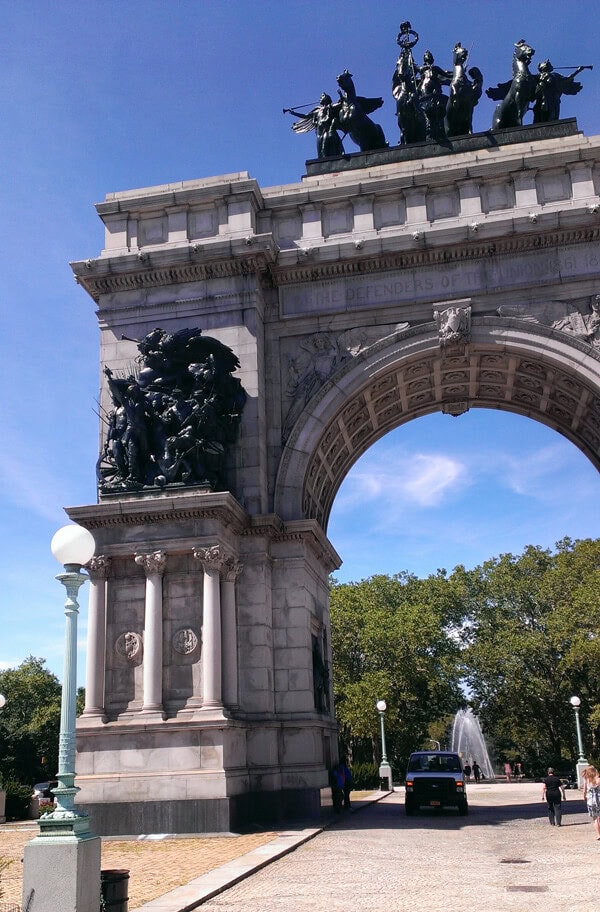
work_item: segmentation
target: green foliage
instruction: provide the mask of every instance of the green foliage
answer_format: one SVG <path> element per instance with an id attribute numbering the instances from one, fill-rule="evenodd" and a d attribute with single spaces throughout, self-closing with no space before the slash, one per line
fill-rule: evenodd
<path id="1" fill-rule="evenodd" d="M 459 688 L 459 652 L 456 638 L 451 635 L 460 622 L 460 604 L 444 572 L 421 581 L 412 575 L 378 576 L 356 583 L 340 584 L 333 582 L 330 601 L 336 710 L 342 731 L 342 741 L 347 751 L 360 740 L 379 744 L 379 718 L 374 706 L 378 699 L 385 699 L 388 706 L 385 717 L 386 740 L 393 769 L 403 767 L 405 758 L 426 736 L 431 723 L 458 708 L 462 701 Z"/>
<path id="2" fill-rule="evenodd" d="M 517 751 L 526 769 L 575 764 L 577 749 L 573 710 L 568 700 L 574 693 L 582 697 L 581 721 L 586 745 L 595 746 L 600 730 L 600 540 L 564 541 L 558 542 L 555 553 L 529 545 L 519 557 L 506 553 L 470 571 L 458 566 L 450 577 L 461 593 L 466 620 L 462 632 L 464 674 L 472 693 L 471 701 L 485 729 L 493 734 L 499 751 L 513 757 Z"/>
<path id="3" fill-rule="evenodd" d="M 3 783 L 3 787 L 6 793 L 6 805 L 5 812 L 7 820 L 22 820 L 27 819 L 32 793 L 32 788 L 13 780 L 9 780 Z"/>
<path id="4" fill-rule="evenodd" d="M 45 660 L 30 656 L 17 667 L 0 672 L 0 691 L 6 698 L 6 704 L 0 715 L 0 741 L 2 748 L 0 755 L 0 781 L 10 779 L 31 785 L 54 777 L 57 771 L 60 718 L 61 685 L 57 678 L 45 666 Z"/>
<path id="5" fill-rule="evenodd" d="M 379 775 L 379 768 L 377 764 L 369 763 L 357 763 L 352 768 L 352 789 L 357 790 L 368 790 L 378 788 L 380 780 Z"/>

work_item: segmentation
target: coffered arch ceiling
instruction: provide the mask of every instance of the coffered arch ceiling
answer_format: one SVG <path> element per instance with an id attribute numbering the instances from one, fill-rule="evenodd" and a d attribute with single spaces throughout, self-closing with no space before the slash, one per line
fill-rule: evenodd
<path id="1" fill-rule="evenodd" d="M 600 469 L 600 354 L 588 344 L 543 326 L 492 317 L 475 318 L 468 343 L 443 347 L 433 324 L 427 324 L 376 344 L 328 380 L 297 421 L 286 444 L 279 470 L 275 495 L 275 510 L 284 519 L 314 519 L 326 530 L 335 495 L 350 468 L 374 442 L 393 429 L 413 419 L 439 410 L 455 417 L 474 407 L 506 410 L 538 420 L 568 438 Z"/>

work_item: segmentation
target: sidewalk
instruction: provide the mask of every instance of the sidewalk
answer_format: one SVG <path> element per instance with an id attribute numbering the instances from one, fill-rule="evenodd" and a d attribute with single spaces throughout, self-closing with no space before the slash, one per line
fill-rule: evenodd
<path id="1" fill-rule="evenodd" d="M 322 831 L 331 821 L 319 826 L 245 835 L 231 834 L 214 834 L 182 836 L 154 836 L 126 839 L 119 837 L 102 839 L 102 869 L 126 869 L 130 870 L 129 889 L 129 912 L 184 912 L 190 910 L 278 858 L 287 854 Z M 0 902 L 21 904 L 23 846 L 38 834 L 37 821 L 0 824 L 0 857 L 10 858 L 13 862 L 1 876 L 1 884 L 4 894 Z M 387 793 L 376 792 L 352 796 L 353 812 L 378 800 Z"/>

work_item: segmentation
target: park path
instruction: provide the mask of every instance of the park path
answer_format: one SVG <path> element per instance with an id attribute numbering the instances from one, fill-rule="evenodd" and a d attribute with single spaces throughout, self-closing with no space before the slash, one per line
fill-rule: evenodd
<path id="1" fill-rule="evenodd" d="M 483 784 L 469 788 L 471 811 L 467 819 L 451 813 L 426 812 L 408 819 L 403 813 L 403 793 L 396 792 L 356 814 L 349 815 L 291 853 L 201 906 L 207 912 L 317 912 L 397 910 L 411 912 L 447 912 L 455 909 L 482 912 L 598 912 L 600 905 L 600 842 L 596 841 L 579 791 L 568 792 L 563 827 L 549 827 L 539 783 Z"/>

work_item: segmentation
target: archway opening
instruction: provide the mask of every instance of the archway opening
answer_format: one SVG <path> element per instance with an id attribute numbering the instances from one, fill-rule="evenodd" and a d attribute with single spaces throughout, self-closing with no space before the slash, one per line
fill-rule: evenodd
<path id="1" fill-rule="evenodd" d="M 328 530 L 328 536 L 344 562 L 335 577 L 342 581 L 356 580 L 380 573 L 391 574 L 405 570 L 424 576 L 443 567 L 449 571 L 459 563 L 471 567 L 503 552 L 519 553 L 529 543 L 551 548 L 560 538 L 598 537 L 600 528 L 596 504 L 600 493 L 600 474 L 584 453 L 557 432 L 539 422 L 513 413 L 489 409 L 474 409 L 456 418 L 438 412 L 415 419 L 390 432 L 370 447 L 348 472 L 334 499 Z"/>

